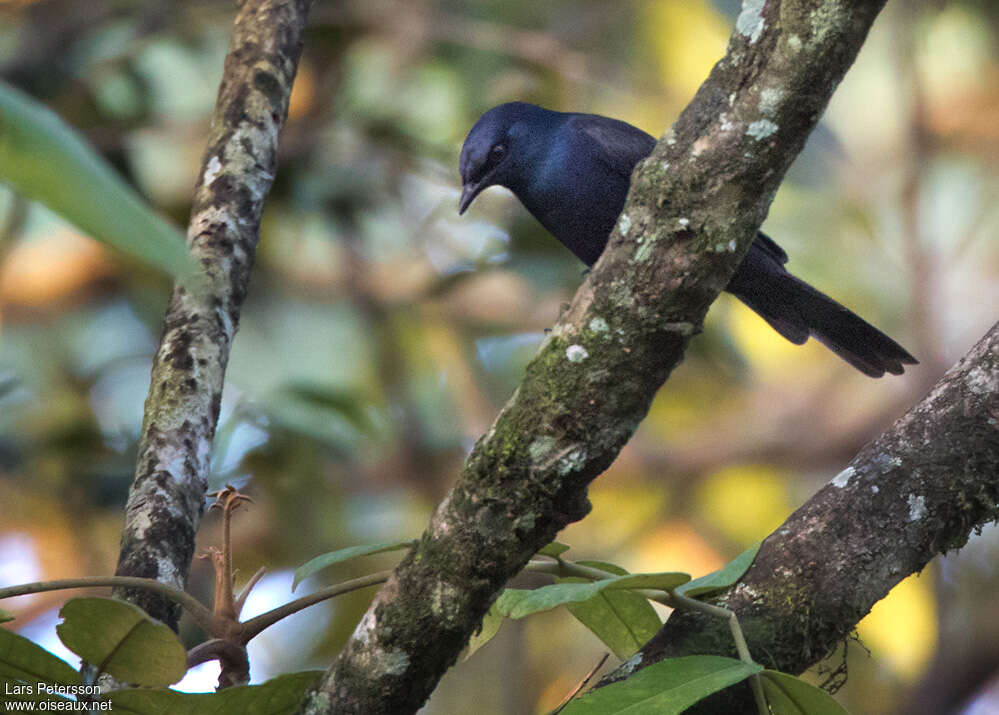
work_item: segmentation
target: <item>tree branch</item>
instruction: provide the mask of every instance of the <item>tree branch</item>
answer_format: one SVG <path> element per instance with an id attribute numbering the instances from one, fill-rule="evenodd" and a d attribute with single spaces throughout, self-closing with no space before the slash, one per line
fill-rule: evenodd
<path id="1" fill-rule="evenodd" d="M 564 526 L 588 513 L 587 485 L 609 466 L 647 412 L 652 398 L 681 359 L 690 337 L 699 331 L 708 307 L 728 281 L 754 237 L 785 172 L 823 111 L 834 89 L 853 60 L 883 2 L 864 0 L 746 0 L 726 55 L 649 158 L 636 169 L 629 198 L 606 251 L 529 367 L 520 387 L 469 456 L 455 487 L 438 507 L 424 535 L 380 591 L 347 646 L 303 706 L 307 713 L 404 713 L 417 711 L 457 656 L 506 581 Z"/>
<path id="2" fill-rule="evenodd" d="M 246 0 L 237 15 L 202 169 L 197 182 L 187 243 L 208 277 L 207 288 L 196 295 L 180 286 L 175 287 L 164 321 L 164 329 L 154 362 L 140 441 L 137 468 L 128 498 L 117 575 L 152 578 L 183 591 L 193 553 L 195 532 L 203 510 L 212 441 L 218 418 L 224 375 L 255 253 L 262 207 L 276 170 L 277 138 L 287 114 L 288 101 L 300 54 L 309 0 Z M 143 607 L 150 615 L 176 627 L 180 612 L 175 603 L 146 590 L 117 588 L 115 594 Z"/>
<path id="3" fill-rule="evenodd" d="M 823 658 L 851 633 L 858 621 L 903 578 L 923 568 L 937 554 L 963 546 L 973 531 L 999 518 L 999 322 L 958 364 L 951 368 L 923 400 L 856 456 L 849 466 L 791 516 L 763 544 L 752 566 L 737 585 L 716 601 L 736 613 L 757 660 L 778 669 L 798 674 Z M 645 646 L 632 664 L 606 677 L 603 685 L 668 657 L 704 653 L 727 654 L 732 651 L 730 637 L 723 625 L 694 613 L 675 613 L 656 637 Z M 751 702 L 705 700 L 704 712 L 739 712 Z M 726 693 L 717 697 L 734 698 L 738 693 Z"/>

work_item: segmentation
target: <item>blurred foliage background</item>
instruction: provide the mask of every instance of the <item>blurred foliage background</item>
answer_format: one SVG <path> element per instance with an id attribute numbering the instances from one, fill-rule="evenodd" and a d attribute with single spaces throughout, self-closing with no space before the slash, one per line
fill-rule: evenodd
<path id="1" fill-rule="evenodd" d="M 458 472 L 463 457 L 517 385 L 524 366 L 581 280 L 581 266 L 502 189 L 491 189 L 464 218 L 457 217 L 457 150 L 476 117 L 495 103 L 516 99 L 623 118 L 658 136 L 667 128 L 722 53 L 738 8 L 736 0 L 529 1 L 525 0 L 365 0 L 316 4 L 282 143 L 279 173 L 267 207 L 253 280 L 229 367 L 211 482 L 242 485 L 257 501 L 236 523 L 237 562 L 245 577 L 265 564 L 270 574 L 247 607 L 258 611 L 290 598 L 291 569 L 319 553 L 350 545 L 416 536 Z M 994 322 L 999 304 L 999 6 L 989 0 L 891 3 L 774 203 L 766 228 L 792 255 L 790 268 L 900 340 L 922 363 L 902 378 L 867 379 L 812 342 L 801 349 L 784 342 L 752 313 L 724 295 L 632 442 L 592 489 L 593 513 L 561 535 L 576 558 L 610 559 L 632 570 L 710 572 L 769 532 L 926 390 Z M 169 287 L 164 278 L 99 246 L 51 213 L 0 188 L 0 584 L 113 572 L 123 505 L 132 473 L 150 364 Z M 131 0 L 0 2 L 0 76 L 48 105 L 76 127 L 162 213 L 184 226 L 234 13 L 233 4 L 206 0 L 148 3 Z M 859 625 L 857 641 L 815 670 L 815 681 L 851 675 L 837 697 L 856 713 L 999 712 L 999 616 L 993 595 L 999 583 L 999 532 L 988 528 L 966 548 L 904 582 Z M 602 645 L 564 612 L 504 624 L 498 638 L 449 673 L 425 712 L 529 713 L 551 709 L 598 661 Z M 348 637 L 371 595 L 365 591 L 307 611 L 251 643 L 252 679 L 325 664 Z M 48 645 L 63 593 L 47 593 L 3 604 L 20 616 L 15 626 Z M 396 554 L 343 565 L 328 578 L 340 580 L 392 564 Z M 206 599 L 212 586 L 207 563 L 195 561 L 190 590 Z M 201 529 L 199 550 L 218 541 L 216 513 Z M 210 690 L 210 676 L 184 684 Z"/>

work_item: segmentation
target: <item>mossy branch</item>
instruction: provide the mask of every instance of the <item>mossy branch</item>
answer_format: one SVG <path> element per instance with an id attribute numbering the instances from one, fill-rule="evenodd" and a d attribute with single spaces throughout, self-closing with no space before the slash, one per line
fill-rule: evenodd
<path id="1" fill-rule="evenodd" d="M 211 126 L 212 130 L 197 182 L 188 233 L 188 248 L 204 272 L 205 286 L 196 294 L 176 285 L 165 315 L 162 337 L 153 363 L 150 388 L 146 402 L 135 476 L 129 492 L 116 574 L 152 578 L 183 591 L 194 550 L 194 538 L 203 510 L 213 439 L 218 419 L 225 371 L 253 264 L 264 200 L 273 181 L 277 163 L 277 138 L 287 115 L 289 98 L 298 63 L 310 0 L 245 0 L 237 14 Z M 117 587 L 115 594 L 140 606 L 152 616 L 176 628 L 180 612 L 174 601 L 149 590 Z"/>
<path id="2" fill-rule="evenodd" d="M 790 163 L 796 156 L 862 44 L 884 0 L 771 0 L 746 3 L 726 53 L 679 119 L 635 172 L 629 197 L 606 250 L 528 368 L 520 387 L 466 460 L 456 485 L 437 509 L 421 539 L 382 588 L 348 644 L 300 710 L 306 713 L 411 713 L 419 709 L 465 645 L 505 583 L 566 525 L 588 513 L 587 485 L 614 461 L 649 409 L 653 397 L 682 358 L 689 339 L 700 330 L 706 310 L 728 282 L 750 244 Z"/>
<path id="3" fill-rule="evenodd" d="M 925 567 L 934 556 L 962 546 L 974 531 L 999 518 L 999 322 L 937 383 L 926 397 L 867 447 L 835 478 L 793 514 L 764 541 L 751 567 L 729 591 L 713 600 L 737 614 L 754 650 L 767 653 L 770 667 L 797 675 L 823 658 L 850 635 L 858 621 L 901 580 Z M 688 612 L 675 614 L 641 652 L 641 669 L 668 657 L 705 653 L 730 654 L 731 646 L 723 627 L 712 619 Z M 695 712 L 738 712 L 749 706 L 745 690 L 734 689 L 708 699 Z M 632 671 L 619 670 L 605 678 L 600 686 L 628 676 Z"/>

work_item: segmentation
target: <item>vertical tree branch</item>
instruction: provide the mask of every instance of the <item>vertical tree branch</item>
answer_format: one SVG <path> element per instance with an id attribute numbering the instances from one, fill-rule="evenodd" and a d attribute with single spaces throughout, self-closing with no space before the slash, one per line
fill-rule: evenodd
<path id="1" fill-rule="evenodd" d="M 163 333 L 153 365 L 150 388 L 146 403 L 136 472 L 128 499 L 117 574 L 152 578 L 183 589 L 193 554 L 195 532 L 203 510 L 213 437 L 218 418 L 225 370 L 255 254 L 264 199 L 271 186 L 276 168 L 278 134 L 287 116 L 288 102 L 302 47 L 302 38 L 310 0 L 246 0 L 236 18 L 202 169 L 197 180 L 187 243 L 207 277 L 207 287 L 195 293 L 180 286 L 175 287 L 164 321 Z M 144 608 L 151 615 L 176 628 L 180 610 L 175 604 L 148 591 L 118 588 L 116 594 Z"/>
<path id="2" fill-rule="evenodd" d="M 456 658 L 505 582 L 564 526 L 588 513 L 587 484 L 609 466 L 647 412 L 653 396 L 680 360 L 691 336 L 700 330 L 705 312 L 726 284 L 751 243 L 789 164 L 796 156 L 862 44 L 884 0 L 746 0 L 726 54 L 674 126 L 633 176 L 631 193 L 607 249 L 530 365 L 519 389 L 469 456 L 456 486 L 438 508 L 422 538 L 378 594 L 344 650 L 302 708 L 309 713 L 415 713 Z"/>

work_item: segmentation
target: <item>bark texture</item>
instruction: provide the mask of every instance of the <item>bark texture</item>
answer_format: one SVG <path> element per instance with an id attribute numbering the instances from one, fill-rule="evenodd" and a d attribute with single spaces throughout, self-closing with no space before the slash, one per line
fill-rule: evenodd
<path id="1" fill-rule="evenodd" d="M 754 659 L 769 667 L 798 674 L 823 658 L 851 633 L 859 620 L 903 578 L 922 569 L 935 555 L 964 545 L 974 530 L 999 518 L 999 323 L 933 387 L 923 400 L 868 446 L 838 475 L 766 539 L 753 564 L 738 584 L 715 602 L 737 612 Z M 676 612 L 636 657 L 602 682 L 611 682 L 668 657 L 707 653 L 735 655 L 727 623 L 690 612 Z M 756 712 L 748 690 L 732 689 L 704 702 L 698 712 Z"/>
<path id="2" fill-rule="evenodd" d="M 689 338 L 701 330 L 703 317 L 748 248 L 790 163 L 800 150 L 883 5 L 881 0 L 745 0 L 726 54 L 673 127 L 634 174 L 629 198 L 605 252 L 527 370 L 522 384 L 468 458 L 455 487 L 437 509 L 424 535 L 376 597 L 348 644 L 302 707 L 306 713 L 415 713 L 459 653 L 508 579 L 565 526 L 588 513 L 587 485 L 610 465 L 646 413 L 654 395 L 681 359 Z"/>
<path id="3" fill-rule="evenodd" d="M 276 170 L 277 138 L 287 115 L 288 102 L 300 54 L 309 0 L 246 0 L 237 15 L 203 164 L 197 183 L 187 242 L 208 280 L 198 290 L 175 287 L 164 321 L 163 332 L 154 362 L 144 417 L 137 468 L 128 499 L 117 574 L 153 578 L 177 588 L 184 588 L 193 553 L 195 532 L 203 510 L 213 439 L 218 417 L 225 370 L 254 259 L 263 204 Z M 115 592 L 176 629 L 180 607 L 146 590 L 119 589 Z"/>

